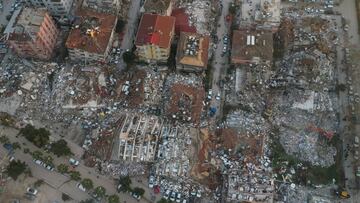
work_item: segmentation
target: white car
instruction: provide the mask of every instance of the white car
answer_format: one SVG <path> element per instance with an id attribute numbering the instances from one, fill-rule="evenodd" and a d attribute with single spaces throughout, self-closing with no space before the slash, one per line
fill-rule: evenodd
<path id="1" fill-rule="evenodd" d="M 70 158 L 69 161 L 70 164 L 74 166 L 78 166 L 79 165 L 79 161 L 76 160 L 72 158 Z"/>
<path id="2" fill-rule="evenodd" d="M 168 199 L 170 194 L 170 190 L 167 189 L 165 192 L 164 196 L 162 196 L 166 199 Z"/>
<path id="3" fill-rule="evenodd" d="M 219 92 L 216 97 L 215 96 L 216 100 L 220 100 L 221 99 L 220 94 Z"/>
<path id="4" fill-rule="evenodd" d="M 155 177 L 154 176 L 150 176 L 149 179 L 149 188 L 153 188 L 154 186 L 155 181 Z"/>
<path id="5" fill-rule="evenodd" d="M 81 183 L 77 183 L 76 186 L 77 187 L 81 190 L 81 191 L 86 192 L 86 190 L 82 185 Z"/>
<path id="6" fill-rule="evenodd" d="M 26 191 L 28 192 L 26 193 L 33 195 L 35 195 L 39 192 L 35 189 L 30 187 L 28 187 Z"/>
<path id="7" fill-rule="evenodd" d="M 44 163 L 40 160 L 33 159 L 35 160 L 33 161 L 37 164 L 42 166 L 43 164 Z"/>

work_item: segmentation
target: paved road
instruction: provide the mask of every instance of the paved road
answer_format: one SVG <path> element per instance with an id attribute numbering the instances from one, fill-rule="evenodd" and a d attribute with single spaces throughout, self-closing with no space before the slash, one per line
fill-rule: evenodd
<path id="1" fill-rule="evenodd" d="M 132 0 L 131 3 L 128 13 L 128 17 L 127 22 L 125 29 L 126 31 L 122 42 L 120 47 L 123 51 L 120 56 L 120 58 L 119 62 L 117 66 L 120 70 L 125 68 L 126 64 L 123 60 L 122 55 L 124 51 L 128 49 L 131 50 L 134 44 L 133 42 L 135 38 L 138 24 L 138 21 L 140 17 L 140 14 L 141 0 Z"/>
<path id="2" fill-rule="evenodd" d="M 76 186 L 76 182 L 71 180 L 67 175 L 63 175 L 55 171 L 51 172 L 36 164 L 32 160 L 31 155 L 23 153 L 23 148 L 28 148 L 32 151 L 39 150 L 38 148 L 21 136 L 17 137 L 18 131 L 14 129 L 2 126 L 0 126 L 0 135 L 7 135 L 11 142 L 17 142 L 26 144 L 24 147 L 22 144 L 22 150 L 15 150 L 14 157 L 17 159 L 26 162 L 29 166 L 31 170 L 34 177 L 44 180 L 47 183 L 52 187 L 60 191 L 69 195 L 73 199 L 79 202 L 79 201 L 90 198 L 90 195 L 79 190 Z M 114 180 L 106 176 L 101 175 L 97 174 L 94 168 L 85 167 L 80 161 L 80 165 L 75 169 L 80 172 L 82 178 L 89 178 L 94 181 L 94 186 L 103 186 L 106 190 L 107 194 L 119 194 L 121 200 L 128 202 L 126 203 L 139 202 L 132 198 L 129 194 L 117 193 Z M 144 197 L 140 202 L 146 203 L 151 197 L 150 193 L 145 184 L 140 183 L 134 180 L 133 181 L 132 187 L 143 187 L 146 191 Z M 53 156 L 54 160 L 53 162 L 56 166 L 62 163 L 68 163 L 68 157 L 59 157 Z M 1 145 L 0 149 L 0 153 L 1 157 L 4 157 L 4 152 L 6 151 Z M 141 179 L 145 183 L 146 179 Z"/>
<path id="3" fill-rule="evenodd" d="M 341 13 L 347 20 L 349 24 L 349 29 L 348 31 L 350 39 L 351 44 L 359 44 L 358 24 L 357 19 L 356 7 L 355 0 L 343 0 L 339 7 L 336 7 L 335 10 Z"/>
<path id="4" fill-rule="evenodd" d="M 228 15 L 229 6 L 232 1 L 230 0 L 223 0 L 221 1 L 223 6 L 221 15 L 219 18 L 218 25 L 217 32 L 216 34 L 219 40 L 217 47 L 214 54 L 213 67 L 213 80 L 212 85 L 213 97 L 211 103 L 211 107 L 216 107 L 217 111 L 215 117 L 216 118 L 218 119 L 221 114 L 221 103 L 224 101 L 225 95 L 224 89 L 219 88 L 219 83 L 224 77 L 225 68 L 228 64 L 228 53 L 226 56 L 222 57 L 222 53 L 224 45 L 223 41 L 223 37 L 224 35 L 229 33 L 229 28 L 228 24 L 225 20 L 227 13 Z M 221 102 L 215 99 L 215 97 L 220 91 L 221 97 Z M 229 40 L 229 45 L 230 43 L 230 38 Z"/>
<path id="5" fill-rule="evenodd" d="M 0 25 L 2 26 L 6 26 L 8 22 L 8 20 L 6 20 L 6 16 L 10 14 L 10 10 L 12 5 L 15 1 L 16 0 L 4 0 L 2 1 L 3 5 L 3 9 L 0 9 Z"/>

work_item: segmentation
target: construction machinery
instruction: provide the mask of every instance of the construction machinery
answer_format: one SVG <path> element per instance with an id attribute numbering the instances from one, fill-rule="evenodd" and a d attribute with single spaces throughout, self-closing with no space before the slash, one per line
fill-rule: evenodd
<path id="1" fill-rule="evenodd" d="M 335 192 L 335 193 L 338 197 L 342 199 L 346 199 L 350 198 L 350 195 L 347 191 L 343 190 L 339 190 Z"/>

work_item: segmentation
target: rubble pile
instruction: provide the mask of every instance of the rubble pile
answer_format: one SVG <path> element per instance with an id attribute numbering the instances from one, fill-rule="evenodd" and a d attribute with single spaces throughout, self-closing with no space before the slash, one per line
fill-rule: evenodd
<path id="1" fill-rule="evenodd" d="M 130 177 L 143 175 L 147 173 L 148 169 L 148 167 L 142 163 L 131 162 L 118 162 L 114 161 L 108 162 L 107 161 L 101 163 L 101 169 L 100 173 L 104 175 L 109 175 L 113 177 L 113 178 L 117 178 L 125 176 L 130 176 Z"/>
<path id="2" fill-rule="evenodd" d="M 242 110 L 236 110 L 238 111 L 234 111 L 227 115 L 226 122 L 225 120 L 225 125 L 231 128 L 237 129 L 238 132 L 242 134 L 249 135 L 259 135 L 267 134 L 269 131 L 269 125 L 265 120 L 265 119 L 257 114 Z"/>
<path id="3" fill-rule="evenodd" d="M 177 2 L 179 8 L 184 7 L 186 8 L 186 12 L 189 16 L 189 20 L 191 25 L 196 27 L 197 33 L 205 35 L 210 35 L 210 32 L 217 26 L 211 22 L 215 22 L 216 12 L 215 6 L 213 1 L 209 0 L 203 1 L 205 0 L 194 0 L 190 2 L 186 0 L 181 0 Z"/>
<path id="4" fill-rule="evenodd" d="M 169 118 L 175 122 L 188 123 L 197 126 L 200 124 L 201 115 L 203 111 L 203 103 L 205 96 L 205 92 L 203 88 L 202 81 L 198 76 L 194 75 L 187 77 L 173 74 L 169 76 L 165 86 L 165 94 L 164 98 L 166 113 Z"/>

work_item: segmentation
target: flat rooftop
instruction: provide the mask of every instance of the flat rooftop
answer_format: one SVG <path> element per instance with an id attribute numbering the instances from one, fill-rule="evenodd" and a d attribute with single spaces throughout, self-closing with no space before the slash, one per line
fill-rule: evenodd
<path id="1" fill-rule="evenodd" d="M 209 41 L 209 37 L 205 36 L 195 33 L 181 32 L 179 41 L 178 45 L 177 56 L 177 63 L 199 67 L 207 68 L 208 57 Z"/>
<path id="2" fill-rule="evenodd" d="M 42 23 L 44 20 L 46 12 L 47 13 L 46 9 L 40 8 L 32 8 L 26 7 L 14 13 L 13 17 L 10 20 L 10 26 L 6 28 L 5 33 L 9 34 L 9 38 L 7 39 L 11 40 L 26 41 L 31 39 L 35 39 L 38 32 L 39 32 Z"/>
<path id="3" fill-rule="evenodd" d="M 241 29 L 239 30 L 234 30 L 233 33 L 232 46 L 231 57 L 232 63 L 241 63 L 244 61 L 258 61 L 262 60 L 267 61 L 272 61 L 273 55 L 273 35 L 271 30 L 263 30 L 255 29 L 257 30 L 247 29 Z"/>

